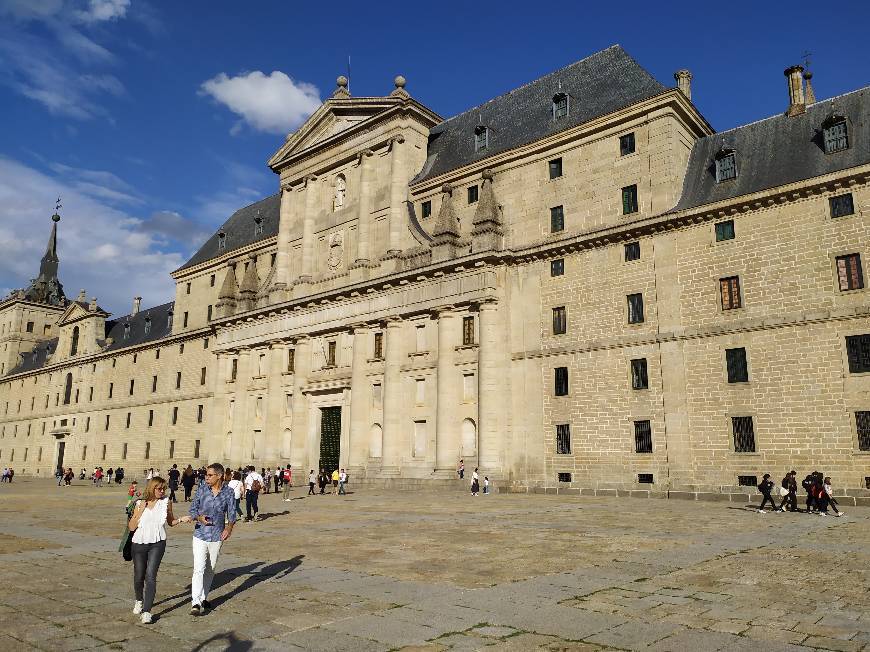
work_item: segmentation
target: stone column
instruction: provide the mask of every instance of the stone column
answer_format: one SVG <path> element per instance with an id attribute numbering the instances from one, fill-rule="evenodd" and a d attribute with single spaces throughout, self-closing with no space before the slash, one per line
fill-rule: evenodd
<path id="1" fill-rule="evenodd" d="M 232 437 L 230 453 L 231 463 L 236 464 L 240 463 L 246 465 L 251 463 L 252 430 L 247 417 L 249 400 L 247 388 L 250 382 L 251 372 L 250 364 L 251 354 L 250 349 L 241 349 L 238 354 L 237 375 L 234 383 L 235 401 L 232 424 Z"/>
<path id="2" fill-rule="evenodd" d="M 383 394 L 383 461 L 382 472 L 386 475 L 399 475 L 402 456 L 403 427 L 402 416 L 403 407 L 401 366 L 404 358 L 403 321 L 397 317 L 388 320 L 386 330 L 384 379 Z"/>
<path id="3" fill-rule="evenodd" d="M 458 405 L 457 390 L 460 384 L 457 378 L 455 363 L 455 348 L 459 342 L 459 317 L 451 305 L 438 311 L 438 335 L 436 429 L 436 444 L 435 467 L 437 471 L 449 470 L 451 477 L 459 456 L 459 428 L 456 422 L 456 409 Z"/>
<path id="4" fill-rule="evenodd" d="M 278 235 L 275 276 L 272 291 L 271 302 L 277 302 L 286 298 L 285 293 L 290 285 L 290 233 L 292 225 L 292 190 L 289 184 L 281 184 L 280 217 Z"/>
<path id="5" fill-rule="evenodd" d="M 500 340 L 498 322 L 498 304 L 494 301 L 486 301 L 480 304 L 479 313 L 478 387 L 478 464 L 481 469 L 481 475 L 497 476 L 501 469 L 501 440 L 505 433 L 501 432 L 500 415 L 507 392 L 499 392 L 503 387 L 503 376 L 507 371 L 499 368 L 499 348 L 506 345 Z"/>
<path id="6" fill-rule="evenodd" d="M 295 346 L 294 373 L 292 407 L 291 458 L 290 462 L 296 470 L 310 463 L 310 453 L 308 443 L 308 401 L 303 392 L 311 367 L 311 341 L 308 336 L 297 337 Z M 309 466 L 302 470 L 306 477 Z M 318 456 L 315 454 L 315 464 Z"/>
<path id="7" fill-rule="evenodd" d="M 310 175 L 305 178 L 305 204 L 303 220 L 302 265 L 302 271 L 299 280 L 301 282 L 310 282 L 313 276 L 314 264 L 314 239 L 315 213 L 317 209 L 317 197 L 318 193 L 317 176 Z"/>
<path id="8" fill-rule="evenodd" d="M 357 227 L 357 252 L 355 262 L 359 264 L 369 263 L 371 257 L 370 244 L 371 218 L 371 202 L 372 150 L 368 149 L 359 154 L 360 176 L 360 194 L 358 206 Z"/>
<path id="9" fill-rule="evenodd" d="M 356 470 L 362 468 L 367 460 L 369 447 L 368 434 L 370 425 L 369 410 L 371 400 L 368 380 L 366 376 L 366 361 L 368 357 L 370 329 L 366 324 L 353 326 L 353 341 L 351 383 L 349 440 L 347 456 L 342 455 L 346 460 L 347 466 Z"/>
<path id="10" fill-rule="evenodd" d="M 286 455 L 283 445 L 283 436 L 282 419 L 284 408 L 284 393 L 282 373 L 285 367 L 287 343 L 280 340 L 270 341 L 267 375 L 267 393 L 264 427 L 266 443 L 266 449 L 265 453 L 267 461 L 278 462 L 284 464 L 283 460 Z"/>
<path id="11" fill-rule="evenodd" d="M 401 230 L 403 223 L 403 212 L 405 208 L 405 200 L 407 196 L 407 180 L 403 164 L 404 136 L 398 136 L 392 139 L 391 148 L 390 206 L 389 221 L 388 253 L 398 253 L 401 249 Z"/>

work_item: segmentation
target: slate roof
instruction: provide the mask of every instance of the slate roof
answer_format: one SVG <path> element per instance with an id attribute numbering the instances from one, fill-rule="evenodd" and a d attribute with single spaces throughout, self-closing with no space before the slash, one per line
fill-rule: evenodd
<path id="1" fill-rule="evenodd" d="M 791 117 L 781 114 L 727 131 L 707 136 L 696 141 L 691 152 L 681 198 L 672 211 L 684 210 L 870 163 L 870 86 L 810 105 L 804 114 Z M 831 154 L 824 153 L 821 124 L 834 113 L 847 117 L 849 149 Z M 716 184 L 714 157 L 723 147 L 736 150 L 737 178 Z"/>
<path id="2" fill-rule="evenodd" d="M 218 256 L 277 235 L 279 226 L 280 208 L 280 192 L 236 211 L 200 248 L 180 269 L 184 269 L 207 261 Z M 255 235 L 255 219 L 259 212 L 260 216 L 263 220 L 263 230 L 262 234 Z M 225 235 L 225 250 L 218 250 L 219 235 L 222 231 Z"/>
<path id="3" fill-rule="evenodd" d="M 55 352 L 59 338 L 52 338 L 52 339 L 41 342 L 29 352 L 22 354 L 20 363 L 6 374 L 11 375 L 26 372 L 41 368 L 45 365 L 47 357 Z"/>
<path id="4" fill-rule="evenodd" d="M 411 183 L 415 183 L 476 161 L 541 139 L 664 92 L 667 88 L 656 80 L 617 44 L 451 118 L 431 128 L 429 138 L 428 157 L 423 169 Z M 565 117 L 554 121 L 552 113 L 553 96 L 560 92 L 569 95 L 569 114 Z M 480 152 L 475 152 L 474 131 L 479 124 L 490 128 L 488 147 Z"/>

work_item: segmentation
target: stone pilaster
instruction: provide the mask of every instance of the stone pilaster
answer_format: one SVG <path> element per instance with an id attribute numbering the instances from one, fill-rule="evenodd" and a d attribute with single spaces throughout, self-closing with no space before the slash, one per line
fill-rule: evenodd
<path id="1" fill-rule="evenodd" d="M 288 184 L 281 184 L 281 191 L 280 216 L 278 235 L 275 276 L 274 283 L 270 293 L 270 302 L 275 303 L 286 299 L 290 281 L 290 234 L 292 226 L 292 187 Z"/>
<path id="2" fill-rule="evenodd" d="M 366 377 L 366 362 L 368 355 L 371 330 L 367 325 L 358 325 L 353 328 L 353 343 L 352 358 L 349 439 L 348 445 L 349 451 L 346 458 L 348 467 L 356 471 L 363 467 L 369 455 L 369 445 L 368 436 L 370 424 L 370 406 L 371 400 L 369 383 Z"/>
<path id="3" fill-rule="evenodd" d="M 365 150 L 359 154 L 360 178 L 360 195 L 358 204 L 357 229 L 357 250 L 355 264 L 367 264 L 371 258 L 371 245 L 370 241 L 371 223 L 371 212 L 372 158 L 373 154 L 372 150 Z"/>
<path id="4" fill-rule="evenodd" d="M 274 340 L 270 344 L 267 379 L 267 400 L 264 424 L 264 430 L 266 437 L 266 449 L 265 453 L 267 460 L 277 461 L 284 464 L 283 460 L 288 454 L 283 445 L 283 434 L 282 419 L 285 403 L 282 373 L 284 369 L 287 353 L 287 343 L 281 340 Z"/>
<path id="5" fill-rule="evenodd" d="M 402 226 L 404 222 L 405 201 L 407 196 L 407 180 L 404 168 L 404 147 L 405 139 L 402 135 L 392 139 L 391 146 L 390 206 L 389 221 L 388 254 L 395 254 L 401 251 L 401 242 Z"/>
<path id="6" fill-rule="evenodd" d="M 314 467 L 310 466 L 313 454 L 313 465 L 318 462 L 318 452 L 311 453 L 308 444 L 308 402 L 303 390 L 308 378 L 311 368 L 311 339 L 305 336 L 297 339 L 295 345 L 292 409 L 291 440 L 291 458 L 288 462 L 298 469 L 303 466 L 310 465 L 301 471 L 307 476 L 307 470 Z"/>
<path id="7" fill-rule="evenodd" d="M 209 406 L 207 423 L 208 431 L 203 448 L 200 452 L 200 459 L 209 462 L 227 462 L 224 458 L 223 442 L 226 434 L 226 382 L 229 359 L 226 353 L 218 352 L 215 356 L 214 370 L 209 374 L 212 399 Z"/>
<path id="8" fill-rule="evenodd" d="M 302 266 L 302 271 L 298 281 L 303 282 L 310 282 L 313 276 L 314 266 L 314 238 L 315 216 L 317 209 L 318 188 L 316 175 L 308 175 L 305 180 L 305 205 L 303 219 Z"/>
<path id="9" fill-rule="evenodd" d="M 506 434 L 502 432 L 500 420 L 504 397 L 508 396 L 504 382 L 508 370 L 500 368 L 499 349 L 505 346 L 500 336 L 498 305 L 495 301 L 486 301 L 480 304 L 479 313 L 478 388 L 478 464 L 481 469 L 481 475 L 498 475 L 501 469 L 501 449 L 500 442 Z"/>
<path id="10" fill-rule="evenodd" d="M 436 406 L 436 438 L 435 465 L 436 471 L 449 471 L 451 476 L 457 463 L 459 452 L 459 425 L 456 420 L 457 392 L 460 385 L 455 367 L 456 357 L 456 346 L 460 341 L 459 315 L 449 306 L 438 311 L 437 391 Z"/>
<path id="11" fill-rule="evenodd" d="M 237 375 L 234 384 L 234 406 L 231 431 L 232 435 L 230 447 L 230 461 L 235 466 L 239 464 L 251 464 L 252 432 L 249 431 L 248 408 L 249 399 L 247 388 L 250 382 L 251 370 L 251 349 L 240 349 L 238 354 Z"/>
<path id="12" fill-rule="evenodd" d="M 402 410 L 403 406 L 401 366 L 404 359 L 404 325 L 401 319 L 393 318 L 387 322 L 386 332 L 383 398 L 383 461 L 382 474 L 387 475 L 399 475 L 403 451 L 402 448 L 403 437 Z"/>

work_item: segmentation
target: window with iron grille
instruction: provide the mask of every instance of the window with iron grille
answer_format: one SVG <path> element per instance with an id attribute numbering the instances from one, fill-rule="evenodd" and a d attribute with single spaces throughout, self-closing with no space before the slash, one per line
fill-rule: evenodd
<path id="1" fill-rule="evenodd" d="M 564 396 L 568 395 L 569 388 L 568 369 L 567 367 L 556 367 L 554 370 L 554 379 L 555 383 L 554 392 L 556 396 Z"/>
<path id="2" fill-rule="evenodd" d="M 145 451 L 144 458 L 149 460 L 150 456 L 150 452 L 151 446 L 150 442 L 146 442 L 145 447 Z"/>
<path id="3" fill-rule="evenodd" d="M 291 348 L 288 349 L 287 366 L 287 373 L 294 373 L 295 367 L 295 349 Z"/>
<path id="4" fill-rule="evenodd" d="M 638 473 L 638 484 L 654 484 L 654 477 L 652 473 Z"/>
<path id="5" fill-rule="evenodd" d="M 428 200 L 423 202 L 422 201 L 421 210 L 422 219 L 425 219 L 431 216 L 432 210 L 432 205 L 430 200 Z"/>
<path id="6" fill-rule="evenodd" d="M 622 188 L 622 211 L 624 215 L 631 214 L 638 211 L 638 204 L 637 185 L 631 185 Z"/>
<path id="7" fill-rule="evenodd" d="M 558 482 L 563 483 L 568 483 L 572 482 L 572 473 L 568 472 L 557 472 L 557 478 Z"/>
<path id="8" fill-rule="evenodd" d="M 204 406 L 201 404 L 197 406 L 197 414 L 196 419 L 197 423 L 201 423 L 203 422 L 204 410 Z"/>
<path id="9" fill-rule="evenodd" d="M 756 475 L 738 475 L 738 486 L 757 487 L 759 483 Z"/>
<path id="10" fill-rule="evenodd" d="M 475 343 L 474 330 L 474 316 L 463 317 L 462 326 L 462 341 L 463 345 L 471 345 Z"/>
<path id="11" fill-rule="evenodd" d="M 620 136 L 619 140 L 620 152 L 620 156 L 625 156 L 635 152 L 635 134 L 633 132 Z"/>
<path id="12" fill-rule="evenodd" d="M 562 205 L 550 208 L 551 224 L 551 233 L 559 232 L 564 230 L 564 211 Z"/>
<path id="13" fill-rule="evenodd" d="M 176 372 L 176 381 L 175 386 L 176 390 L 181 388 L 182 378 L 182 373 L 183 372 L 180 371 Z"/>
<path id="14" fill-rule="evenodd" d="M 131 422 L 131 414 L 129 411 L 126 415 L 126 428 L 130 428 Z"/>
<path id="15" fill-rule="evenodd" d="M 735 452 L 756 452 L 756 446 L 753 422 L 752 416 L 741 416 L 739 417 L 732 417 L 732 425 L 734 445 Z"/>
<path id="16" fill-rule="evenodd" d="M 552 326 L 554 335 L 564 334 L 566 333 L 567 325 L 566 309 L 563 305 L 562 307 L 557 307 L 552 309 Z"/>
<path id="17" fill-rule="evenodd" d="M 327 347 L 326 366 L 336 366 L 336 352 L 337 344 L 335 340 L 329 341 Z"/>
<path id="18" fill-rule="evenodd" d="M 213 273 L 210 277 L 210 287 L 214 287 L 216 282 L 216 275 L 214 274 Z"/>
<path id="19" fill-rule="evenodd" d="M 861 334 L 863 335 L 849 336 L 846 337 L 847 354 L 850 373 L 866 373 L 870 372 L 870 334 Z"/>
<path id="20" fill-rule="evenodd" d="M 175 452 L 175 440 L 170 440 L 169 445 L 169 459 L 170 459 L 174 458 Z"/>
<path id="21" fill-rule="evenodd" d="M 562 258 L 551 260 L 551 266 L 550 273 L 551 277 L 560 276 L 564 274 L 564 259 Z"/>
<path id="22" fill-rule="evenodd" d="M 150 411 L 149 409 L 148 420 L 148 427 L 152 427 L 153 425 L 154 412 L 152 408 Z"/>
<path id="23" fill-rule="evenodd" d="M 373 357 L 379 360 L 383 358 L 383 333 L 379 332 L 374 333 L 374 346 Z"/>
<path id="24" fill-rule="evenodd" d="M 849 145 L 848 141 L 847 124 L 843 118 L 827 125 L 823 130 L 825 153 L 832 153 L 848 149 Z"/>
<path id="25" fill-rule="evenodd" d="M 746 349 L 742 347 L 738 348 L 726 349 L 726 362 L 728 383 L 739 383 L 748 382 L 748 370 L 746 354 Z"/>
<path id="26" fill-rule="evenodd" d="M 198 439 L 194 441 L 194 450 L 193 457 L 197 460 L 200 456 L 200 441 L 202 441 Z"/>
<path id="27" fill-rule="evenodd" d="M 864 287 L 863 273 L 860 254 L 854 253 L 836 257 L 836 264 L 839 287 L 841 291 L 860 289 Z"/>
<path id="28" fill-rule="evenodd" d="M 176 425 L 177 424 L 178 412 L 178 408 L 179 407 L 175 406 L 172 408 L 172 412 L 171 421 L 172 425 Z"/>
<path id="29" fill-rule="evenodd" d="M 631 377 L 632 389 L 639 390 L 648 389 L 648 380 L 647 361 L 644 357 L 643 359 L 634 359 L 630 360 L 631 370 Z"/>
<path id="30" fill-rule="evenodd" d="M 486 149 L 488 145 L 488 137 L 489 129 L 484 126 L 478 126 L 475 130 L 475 151 L 478 152 L 482 151 Z"/>
<path id="31" fill-rule="evenodd" d="M 571 454 L 571 445 L 570 424 L 556 424 L 556 454 Z"/>
<path id="32" fill-rule="evenodd" d="M 722 309 L 726 310 L 741 308 L 741 299 L 739 277 L 735 276 L 720 279 L 720 292 Z"/>
<path id="33" fill-rule="evenodd" d="M 212 320 L 213 310 L 213 306 L 208 304 L 207 309 L 207 321 L 211 321 Z"/>
<path id="34" fill-rule="evenodd" d="M 627 295 L 628 313 L 628 323 L 632 324 L 643 323 L 644 321 L 644 307 L 642 294 L 639 293 Z"/>
<path id="35" fill-rule="evenodd" d="M 651 422 L 647 420 L 634 421 L 635 449 L 637 453 L 653 453 L 653 448 L 651 426 Z"/>
<path id="36" fill-rule="evenodd" d="M 835 218 L 854 214 L 854 205 L 852 193 L 846 193 L 846 194 L 830 197 L 829 201 L 831 217 Z"/>
<path id="37" fill-rule="evenodd" d="M 231 369 L 230 380 L 234 382 L 237 378 L 238 364 L 238 359 L 234 357 L 231 361 Z"/>
<path id="38" fill-rule="evenodd" d="M 207 368 L 202 366 L 201 371 L 200 382 L 201 386 L 206 384 L 207 374 Z"/>
<path id="39" fill-rule="evenodd" d="M 467 188 L 467 204 L 477 203 L 479 194 L 479 189 L 477 185 L 474 185 Z"/>
<path id="40" fill-rule="evenodd" d="M 859 450 L 864 451 L 870 451 L 870 411 L 859 411 L 855 412 L 858 441 Z"/>
<path id="41" fill-rule="evenodd" d="M 715 162 L 716 174 L 716 179 L 717 183 L 737 178 L 736 153 L 732 152 L 728 152 L 718 157 Z"/>
<path id="42" fill-rule="evenodd" d="M 735 238 L 734 224 L 733 220 L 727 220 L 715 224 L 715 237 L 717 242 L 731 240 Z"/>
<path id="43" fill-rule="evenodd" d="M 624 245 L 624 258 L 626 262 L 634 261 L 639 260 L 641 256 L 640 243 L 638 242 L 632 242 Z"/>
<path id="44" fill-rule="evenodd" d="M 562 166 L 562 157 L 551 160 L 548 162 L 549 178 L 551 180 L 562 177 L 563 173 Z"/>
<path id="45" fill-rule="evenodd" d="M 553 98 L 553 119 L 559 119 L 567 116 L 569 110 L 567 93 L 558 93 Z"/>

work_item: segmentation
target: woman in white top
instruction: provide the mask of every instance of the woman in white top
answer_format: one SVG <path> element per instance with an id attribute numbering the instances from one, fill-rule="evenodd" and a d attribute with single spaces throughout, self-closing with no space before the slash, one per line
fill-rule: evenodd
<path id="1" fill-rule="evenodd" d="M 152 622 L 151 610 L 156 592 L 156 578 L 166 545 L 166 536 L 165 525 L 173 526 L 179 523 L 191 522 L 189 515 L 175 520 L 172 510 L 172 505 L 167 499 L 167 481 L 158 476 L 149 480 L 143 493 L 142 500 L 138 500 L 128 524 L 129 531 L 134 532 L 132 539 L 132 551 L 134 570 L 134 591 L 136 599 L 133 610 L 133 614 L 141 614 L 141 623 L 147 624 Z"/>
<path id="2" fill-rule="evenodd" d="M 231 474 L 231 478 L 227 484 L 234 491 L 235 508 L 237 516 L 241 517 L 243 513 L 240 508 L 240 501 L 242 493 L 243 483 L 241 479 L 241 475 L 238 471 L 232 472 L 228 471 L 226 472 Z"/>

